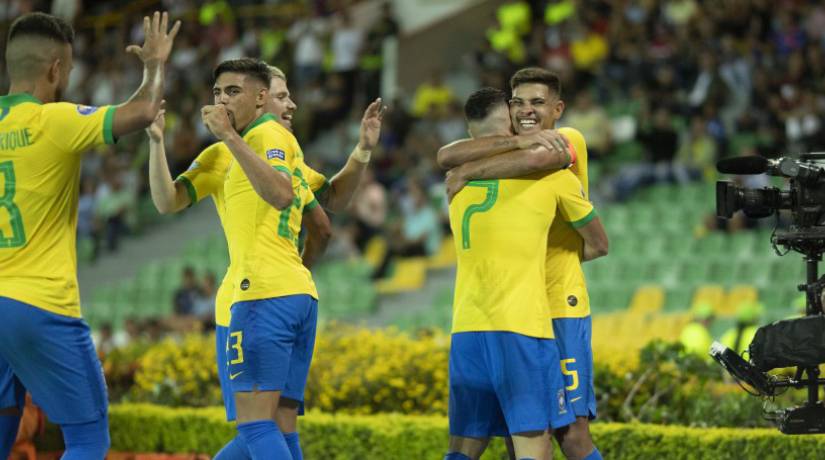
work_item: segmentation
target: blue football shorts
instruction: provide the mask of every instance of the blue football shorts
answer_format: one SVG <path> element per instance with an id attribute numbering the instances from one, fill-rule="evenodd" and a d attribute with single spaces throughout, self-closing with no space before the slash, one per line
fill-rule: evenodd
<path id="1" fill-rule="evenodd" d="M 538 431 L 566 426 L 575 420 L 572 411 L 568 409 L 563 377 L 558 364 L 558 350 L 554 340 L 535 338 L 509 332 L 461 332 L 452 335 L 449 365 L 449 412 L 450 434 L 456 436 L 482 438 Z"/>

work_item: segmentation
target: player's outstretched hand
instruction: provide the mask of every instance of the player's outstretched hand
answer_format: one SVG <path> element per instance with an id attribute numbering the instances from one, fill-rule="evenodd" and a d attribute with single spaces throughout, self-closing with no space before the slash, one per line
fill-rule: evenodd
<path id="1" fill-rule="evenodd" d="M 168 12 L 160 13 L 156 11 L 151 19 L 148 16 L 144 18 L 144 43 L 142 47 L 135 45 L 131 45 L 126 48 L 127 52 L 137 55 L 144 64 L 155 64 L 164 63 L 168 60 L 176 35 L 180 29 L 181 21 L 176 21 L 170 31 L 168 28 Z"/>
<path id="2" fill-rule="evenodd" d="M 461 166 L 454 168 L 447 171 L 445 181 L 448 203 L 450 203 L 457 193 L 463 189 L 467 183 L 467 180 L 461 172 Z"/>
<path id="3" fill-rule="evenodd" d="M 519 135 L 518 145 L 520 149 L 526 149 L 538 145 L 547 148 L 549 151 L 561 153 L 567 151 L 567 141 L 565 137 L 556 130 L 552 129 L 545 129 L 531 134 L 523 135 Z"/>
<path id="4" fill-rule="evenodd" d="M 365 111 L 360 125 L 359 148 L 366 151 L 372 151 L 377 144 L 380 137 L 381 126 L 386 107 L 382 103 L 382 99 L 378 98 L 370 104 Z"/>
<path id="5" fill-rule="evenodd" d="M 226 140 L 231 134 L 235 132 L 225 107 L 222 105 L 207 105 L 202 108 L 202 119 L 207 128 L 220 140 Z"/>
<path id="6" fill-rule="evenodd" d="M 153 122 L 150 126 L 146 128 L 147 134 L 152 142 L 163 142 L 163 137 L 165 125 L 165 100 L 161 102 L 161 108 L 158 113 Z"/>

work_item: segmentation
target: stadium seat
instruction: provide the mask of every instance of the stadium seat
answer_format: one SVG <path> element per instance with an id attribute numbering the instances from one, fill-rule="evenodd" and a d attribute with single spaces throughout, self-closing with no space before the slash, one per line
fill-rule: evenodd
<path id="1" fill-rule="evenodd" d="M 724 310 L 723 305 L 726 299 L 724 288 L 719 285 L 703 285 L 698 287 L 693 297 L 691 304 L 691 311 L 692 311 L 702 304 L 710 304 L 715 314 L 720 315 Z"/>
<path id="2" fill-rule="evenodd" d="M 428 265 L 430 269 L 440 269 L 452 267 L 456 266 L 456 258 L 455 245 L 452 237 L 445 237 L 443 240 L 437 253 L 428 258 Z"/>
<path id="3" fill-rule="evenodd" d="M 368 264 L 375 268 L 381 265 L 386 255 L 388 248 L 387 240 L 380 236 L 375 236 L 367 242 L 364 250 L 363 257 Z"/>
<path id="4" fill-rule="evenodd" d="M 723 315 L 731 316 L 735 315 L 739 306 L 746 302 L 758 302 L 758 291 L 753 286 L 747 285 L 737 285 L 730 289 L 721 309 L 720 314 Z"/>
<path id="5" fill-rule="evenodd" d="M 648 286 L 643 286 L 636 290 L 630 302 L 629 310 L 640 313 L 655 313 L 661 310 L 664 305 L 665 293 L 661 286 L 655 285 L 646 285 Z"/>

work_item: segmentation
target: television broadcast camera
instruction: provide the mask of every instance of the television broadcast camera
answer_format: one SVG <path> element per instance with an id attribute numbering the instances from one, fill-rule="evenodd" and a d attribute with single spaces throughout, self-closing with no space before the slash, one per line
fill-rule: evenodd
<path id="1" fill-rule="evenodd" d="M 740 187 L 729 181 L 717 181 L 716 192 L 717 216 L 729 218 L 741 209 L 747 217 L 761 218 L 789 211 L 790 226 L 774 231 L 771 241 L 778 254 L 780 245 L 788 252 L 792 250 L 803 255 L 807 266 L 806 283 L 798 285 L 798 289 L 806 293 L 806 317 L 779 321 L 759 328 L 748 349 L 749 357 L 747 361 L 732 350 L 717 342 L 711 346 L 710 355 L 736 379 L 752 388 L 757 396 L 773 398 L 781 388 L 808 388 L 808 398 L 805 404 L 771 413 L 781 432 L 788 434 L 825 433 L 825 405 L 819 401 L 819 386 L 825 384 L 825 379 L 819 377 L 819 365 L 825 362 L 825 318 L 822 305 L 822 292 L 825 287 L 825 276 L 818 278 L 818 265 L 825 250 L 825 169 L 817 163 L 825 159 L 825 152 L 803 154 L 797 159 L 788 157 L 771 160 L 758 156 L 748 156 L 721 160 L 716 164 L 719 172 L 730 174 L 765 174 L 787 178 L 789 183 L 787 191 L 772 187 L 753 189 Z M 768 374 L 771 369 L 797 367 L 795 377 L 782 379 Z"/>

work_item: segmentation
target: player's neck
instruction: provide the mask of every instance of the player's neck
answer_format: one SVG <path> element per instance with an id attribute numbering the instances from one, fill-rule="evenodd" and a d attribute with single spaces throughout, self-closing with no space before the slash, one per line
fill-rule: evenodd
<path id="1" fill-rule="evenodd" d="M 39 85 L 37 81 L 24 81 L 22 82 L 19 81 L 11 83 L 8 94 L 28 93 L 44 103 L 54 102 L 54 96 L 53 92 L 42 85 Z"/>

